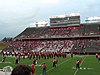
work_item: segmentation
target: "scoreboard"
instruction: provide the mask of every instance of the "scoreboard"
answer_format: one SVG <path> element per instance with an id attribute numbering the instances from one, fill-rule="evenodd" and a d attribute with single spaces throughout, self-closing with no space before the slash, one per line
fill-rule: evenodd
<path id="1" fill-rule="evenodd" d="M 62 26 L 73 25 L 73 24 L 77 25 L 78 24 L 79 26 L 80 22 L 80 14 L 78 13 L 73 13 L 68 15 L 64 15 L 52 16 L 50 18 L 50 26 Z"/>

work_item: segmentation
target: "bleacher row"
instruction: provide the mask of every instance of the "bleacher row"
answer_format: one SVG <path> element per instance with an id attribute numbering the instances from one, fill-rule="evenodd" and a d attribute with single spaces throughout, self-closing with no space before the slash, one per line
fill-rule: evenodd
<path id="1" fill-rule="evenodd" d="M 59 52 L 63 53 L 64 52 L 69 53 L 73 52 L 74 53 L 79 53 L 77 54 L 82 53 L 99 53 L 100 51 L 100 40 L 95 40 L 97 39 L 91 40 L 84 39 L 82 40 L 41 40 L 33 41 L 35 40 L 31 41 L 33 40 L 29 41 L 14 41 L 11 43 L 9 45 L 6 49 L 5 47 L 5 51 L 22 51 L 20 52 L 25 51 L 41 52 Z"/>
<path id="2" fill-rule="evenodd" d="M 85 40 L 77 40 L 77 43 L 74 44 L 74 46 L 72 50 L 72 52 L 77 53 L 89 53 L 87 54 L 93 53 L 91 54 L 96 53 L 100 53 L 100 47 L 99 46 L 100 40 L 97 40 L 93 39 L 95 40 L 91 39 L 87 39 Z"/>
<path id="3" fill-rule="evenodd" d="M 22 33 L 17 36 L 17 38 L 41 38 L 39 39 L 44 38 L 58 38 L 63 37 L 64 38 L 72 36 L 87 36 L 96 35 L 100 35 L 100 25 L 76 25 L 78 26 L 74 26 L 62 27 L 48 27 L 50 26 L 46 27 L 37 27 L 39 28 L 34 27 L 30 27 L 25 29 Z"/>
<path id="4" fill-rule="evenodd" d="M 39 51 L 42 52 L 63 52 L 61 51 L 65 52 L 63 51 L 68 52 L 69 52 L 70 48 L 71 49 L 73 42 L 70 40 L 54 40 L 56 41 L 52 40 L 48 41 L 49 40 L 39 41 L 41 40 L 37 41 L 14 41 L 8 46 L 6 50 L 8 49 L 9 52 L 9 50 L 14 51 L 12 50 L 21 51 L 29 51 L 33 50 L 37 52 Z"/>

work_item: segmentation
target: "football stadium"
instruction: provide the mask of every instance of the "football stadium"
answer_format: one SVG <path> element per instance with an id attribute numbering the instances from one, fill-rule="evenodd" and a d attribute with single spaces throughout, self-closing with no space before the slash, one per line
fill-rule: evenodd
<path id="1" fill-rule="evenodd" d="M 50 26 L 47 26 L 48 23 L 46 22 L 44 23 L 36 22 L 36 27 L 28 27 L 23 30 L 25 31 L 23 31 L 17 35 L 12 39 L 3 39 L 1 44 L 0 45 L 0 49 L 2 49 L 0 52 L 0 75 L 10 75 L 12 71 L 16 66 L 24 64 L 29 66 L 32 67 L 33 63 L 35 67 L 34 74 L 31 75 L 100 75 L 100 70 L 99 72 L 100 66 L 100 23 L 98 20 L 98 18 L 91 18 L 93 19 L 88 18 L 86 23 L 81 23 L 80 14 L 78 13 L 72 13 L 74 14 L 62 15 L 52 16 L 48 19 L 50 19 Z M 87 22 L 91 20 L 93 21 L 97 21 L 95 22 Z M 42 27 L 38 26 L 40 25 L 44 25 Z M 45 70 L 43 69 L 44 67 L 45 69 Z"/>

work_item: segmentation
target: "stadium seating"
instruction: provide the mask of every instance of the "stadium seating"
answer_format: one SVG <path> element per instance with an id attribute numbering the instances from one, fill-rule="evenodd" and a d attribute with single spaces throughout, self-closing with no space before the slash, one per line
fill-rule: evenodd
<path id="1" fill-rule="evenodd" d="M 92 24 L 94 25 L 90 24 L 90 25 L 85 24 L 81 24 L 79 25 L 74 26 L 58 27 L 49 27 L 51 26 L 43 27 L 29 27 L 27 28 L 21 33 L 17 36 L 16 35 L 15 40 L 12 41 L 7 47 L 7 48 L 3 49 L 10 52 L 11 51 L 30 51 L 34 50 L 32 51 L 43 52 L 68 52 L 85 53 L 83 52 L 90 53 L 95 53 L 100 52 L 99 42 L 100 43 L 99 38 L 98 40 L 94 39 L 95 40 L 91 39 L 93 35 L 94 36 L 100 35 L 100 26 L 97 24 Z M 91 38 L 87 39 L 84 37 L 86 36 L 90 37 L 91 35 Z M 84 38 L 82 39 L 81 39 L 77 37 L 81 37 L 80 36 Z M 74 38 L 76 37 L 79 39 L 74 39 L 73 41 L 73 37 Z M 58 39 L 60 38 L 67 38 L 65 39 Z M 55 39 L 55 40 L 53 39 L 54 37 Z M 66 39 L 69 38 L 68 40 Z M 43 39 L 45 40 L 40 40 Z"/>
<path id="2" fill-rule="evenodd" d="M 100 42 L 99 40 L 90 40 L 84 39 L 86 40 L 77 40 L 77 43 L 75 43 L 73 48 L 72 51 L 72 52 L 77 53 L 100 53 L 100 47 L 96 44 L 99 44 Z"/>

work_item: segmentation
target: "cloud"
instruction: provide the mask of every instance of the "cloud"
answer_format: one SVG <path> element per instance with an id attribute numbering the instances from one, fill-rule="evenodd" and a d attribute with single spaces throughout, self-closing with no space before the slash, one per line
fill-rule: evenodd
<path id="1" fill-rule="evenodd" d="M 90 17 L 94 15 L 95 16 L 100 15 L 99 12 L 100 12 L 99 8 L 100 10 L 100 0 L 0 0 L 0 27 L 3 27 L 0 30 L 0 37 L 8 36 L 10 35 L 15 36 L 19 33 L 29 25 L 33 23 L 34 22 L 38 21 L 43 20 L 49 21 L 49 17 L 55 15 L 69 14 L 70 13 L 79 12 L 81 16 L 81 19 L 85 18 L 86 16 L 90 16 Z M 9 35 L 7 34 L 8 32 L 9 34 Z"/>
<path id="2" fill-rule="evenodd" d="M 58 4 L 60 0 L 43 0 L 44 3 L 49 4 Z"/>

